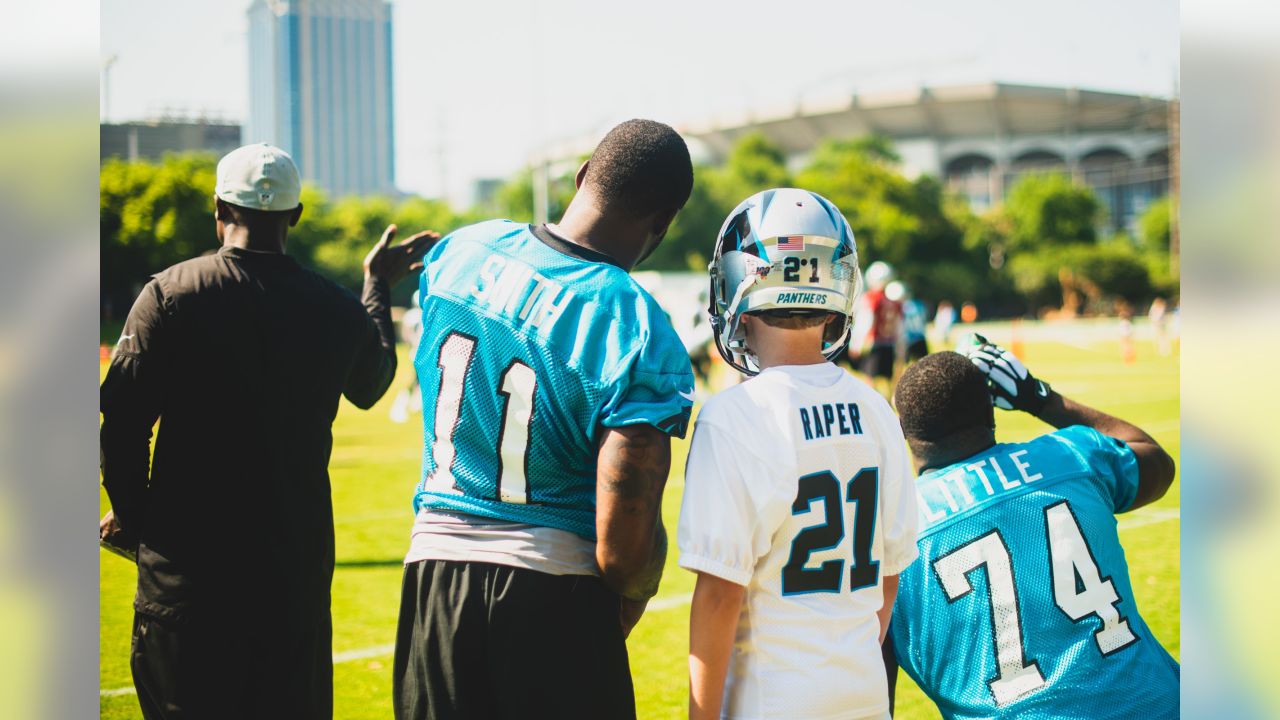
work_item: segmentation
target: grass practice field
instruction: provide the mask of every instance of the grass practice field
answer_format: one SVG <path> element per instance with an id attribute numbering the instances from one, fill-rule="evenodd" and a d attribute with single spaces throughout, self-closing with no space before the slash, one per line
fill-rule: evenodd
<path id="1" fill-rule="evenodd" d="M 402 361 L 398 382 L 376 408 L 364 413 L 344 402 L 334 429 L 335 444 L 330 468 L 336 526 L 337 564 L 333 585 L 335 717 L 340 719 L 391 718 L 391 658 L 399 599 L 400 561 L 406 550 L 411 522 L 410 497 L 419 473 L 422 430 L 417 417 L 399 426 L 388 419 L 391 398 L 407 379 L 410 365 Z M 1138 340 L 1136 364 L 1122 363 L 1118 326 L 1110 324 L 1024 325 L 1023 355 L 1030 369 L 1066 395 L 1132 421 L 1147 430 L 1178 459 L 1179 453 L 1179 365 L 1176 355 L 1160 357 L 1151 341 Z M 677 718 L 685 716 L 688 613 L 694 575 L 677 567 L 674 543 L 660 593 L 628 641 L 640 718 Z M 1180 657 L 1179 482 L 1162 501 L 1120 519 L 1120 534 L 1126 550 L 1138 606 L 1155 635 L 1176 658 Z M 103 551 L 100 564 L 101 717 L 108 718 L 141 718 L 132 686 L 128 662 L 135 574 L 133 564 Z M 897 718 L 938 718 L 932 703 L 903 674 L 899 675 Z M 664 520 L 673 537 L 682 493 L 685 443 L 678 441 L 664 503 Z M 1027 415 L 997 411 L 1000 441 L 1023 441 L 1050 429 Z M 1010 342 L 1008 324 L 983 328 L 995 342 Z M 100 495 L 103 513 L 109 506 L 104 493 Z"/>

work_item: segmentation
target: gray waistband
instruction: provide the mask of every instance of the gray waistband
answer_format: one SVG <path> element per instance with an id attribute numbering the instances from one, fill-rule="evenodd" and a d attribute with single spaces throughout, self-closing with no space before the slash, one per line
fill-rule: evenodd
<path id="1" fill-rule="evenodd" d="M 429 559 L 465 562 L 481 562 L 525 568 L 554 575 L 599 575 L 595 557 L 595 542 L 564 530 L 498 520 L 461 513 L 453 513 L 423 508 L 416 516 L 412 531 L 410 547 L 405 559 L 405 564 Z"/>

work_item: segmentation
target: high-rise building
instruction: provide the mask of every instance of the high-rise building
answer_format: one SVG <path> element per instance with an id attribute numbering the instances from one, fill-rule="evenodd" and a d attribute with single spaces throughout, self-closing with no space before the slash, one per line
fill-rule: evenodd
<path id="1" fill-rule="evenodd" d="M 384 0 L 254 0 L 248 11 L 249 33 L 250 111 L 244 134 L 244 142 L 269 142 L 290 152 L 304 177 L 334 196 L 394 193 L 394 141 L 392 77 L 392 16 L 390 4 Z"/>

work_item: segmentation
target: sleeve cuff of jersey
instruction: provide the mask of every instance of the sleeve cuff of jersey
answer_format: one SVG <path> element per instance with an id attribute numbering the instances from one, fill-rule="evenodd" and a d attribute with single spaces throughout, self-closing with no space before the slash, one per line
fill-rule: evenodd
<path id="1" fill-rule="evenodd" d="M 736 584 L 746 586 L 750 580 L 753 572 L 732 567 L 712 559 L 696 555 L 687 554 L 682 552 L 679 561 L 679 566 L 690 571 L 707 573 Z"/>
<path id="2" fill-rule="evenodd" d="M 666 434 L 683 439 L 686 435 L 692 408 L 692 406 L 679 408 L 675 413 L 668 416 L 663 419 L 655 420 L 648 416 L 629 416 L 616 414 L 602 419 L 600 423 L 603 427 L 616 428 L 642 424 L 647 424 Z"/>
<path id="3" fill-rule="evenodd" d="M 908 550 L 895 556 L 892 560 L 883 560 L 881 571 L 883 575 L 891 576 L 900 574 L 908 568 L 917 558 L 919 554 L 918 547 L 913 542 Z"/>

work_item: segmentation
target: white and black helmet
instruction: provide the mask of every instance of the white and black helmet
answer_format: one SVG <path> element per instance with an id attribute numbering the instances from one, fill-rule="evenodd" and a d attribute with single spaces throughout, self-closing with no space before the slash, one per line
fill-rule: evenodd
<path id="1" fill-rule="evenodd" d="M 837 207 L 823 197 L 802 189 L 785 188 L 762 191 L 746 199 L 730 213 L 722 227 L 709 269 L 711 283 L 709 313 L 717 347 L 724 359 L 741 372 L 754 376 L 760 369 L 747 347 L 741 321 L 743 314 L 775 311 L 796 315 L 824 312 L 836 314 L 839 332 L 826 335 L 821 353 L 830 360 L 845 350 L 849 340 L 850 320 L 861 285 L 856 246 L 852 230 Z"/>
<path id="2" fill-rule="evenodd" d="M 894 281 L 896 276 L 892 266 L 885 262 L 881 261 L 872 262 L 865 272 L 865 281 L 867 286 L 872 290 L 877 290 L 886 289 L 887 285 Z"/>

